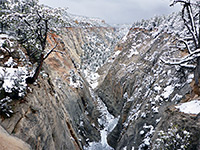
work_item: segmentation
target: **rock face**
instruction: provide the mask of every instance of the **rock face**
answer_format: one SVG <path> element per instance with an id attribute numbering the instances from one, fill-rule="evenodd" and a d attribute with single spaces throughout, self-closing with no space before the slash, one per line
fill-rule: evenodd
<path id="1" fill-rule="evenodd" d="M 14 135 L 30 144 L 31 148 L 37 150 L 41 149 L 50 150 L 82 149 L 90 142 L 100 140 L 100 134 L 98 130 L 98 124 L 97 119 L 100 114 L 96 106 L 97 105 L 90 92 L 90 87 L 80 71 L 81 54 L 83 53 L 82 44 L 88 42 L 87 39 L 91 36 L 98 36 L 102 42 L 109 46 L 110 42 L 108 38 L 106 38 L 105 34 L 114 34 L 114 30 L 105 28 L 91 28 L 87 29 L 75 28 L 67 28 L 64 32 L 63 37 L 59 37 L 55 35 L 49 35 L 48 43 L 50 49 L 56 42 L 60 42 L 57 48 L 58 52 L 52 53 L 46 61 L 38 81 L 33 85 L 29 85 L 27 96 L 19 102 L 15 102 L 14 107 L 14 115 L 10 118 L 0 121 L 1 124 L 9 133 Z"/>
<path id="2" fill-rule="evenodd" d="M 183 148 L 182 145 L 185 144 L 185 149 L 194 149 L 199 150 L 200 148 L 200 140 L 199 136 L 200 130 L 200 124 L 199 115 L 191 115 L 179 112 L 178 110 L 173 107 L 175 106 L 171 106 L 166 109 L 164 113 L 164 117 L 162 118 L 155 131 L 155 133 L 152 138 L 152 142 L 151 149 L 156 149 L 160 148 L 164 149 L 168 148 L 172 149 Z M 159 130 L 166 131 L 161 133 L 163 133 L 169 137 L 164 141 L 170 141 L 168 142 L 162 142 L 160 143 L 158 142 L 161 136 Z M 173 140 L 177 140 L 176 145 Z M 182 136 L 180 137 L 176 137 L 177 135 Z M 171 143 L 168 145 L 166 144 Z"/>
<path id="3" fill-rule="evenodd" d="M 191 74 L 186 70 L 172 66 L 165 65 L 160 59 L 166 55 L 167 51 L 169 54 L 175 37 L 171 34 L 163 33 L 154 35 L 155 31 L 148 31 L 144 29 L 132 28 L 127 36 L 126 40 L 121 42 L 118 47 L 122 47 L 120 53 L 116 51 L 119 55 L 115 58 L 114 63 L 106 64 L 110 70 L 104 68 L 99 71 L 104 71 L 104 70 L 108 72 L 101 78 L 104 78 L 103 82 L 99 85 L 96 91 L 107 107 L 109 112 L 116 117 L 121 116 L 116 126 L 111 133 L 107 136 L 108 144 L 115 149 L 120 150 L 124 148 L 128 150 L 135 149 L 156 149 L 156 135 L 159 135 L 161 130 L 167 132 L 170 128 L 177 127 L 175 135 L 184 130 L 191 133 L 190 138 L 193 144 L 189 145 L 189 149 L 198 149 L 199 145 L 199 138 L 197 138 L 199 133 L 198 121 L 188 115 L 184 115 L 176 111 L 169 111 L 167 106 L 172 106 L 180 102 L 180 100 L 186 98 L 186 94 L 190 94 L 192 90 L 188 74 Z M 176 51 L 173 55 L 177 56 L 182 54 Z M 160 145 L 157 149 L 162 148 Z M 195 128 L 196 132 L 191 128 Z M 178 146 L 173 148 L 178 149 Z M 169 149 L 173 149 L 171 146 Z"/>
<path id="4" fill-rule="evenodd" d="M 4 130 L 0 125 L 0 145 L 1 149 L 6 150 L 31 150 L 31 147 L 27 144 L 21 140 L 8 134 L 6 131 L 7 130 Z"/>

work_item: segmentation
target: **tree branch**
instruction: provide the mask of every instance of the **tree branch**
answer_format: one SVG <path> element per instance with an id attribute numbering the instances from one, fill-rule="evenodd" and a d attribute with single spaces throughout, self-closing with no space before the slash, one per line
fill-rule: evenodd
<path id="1" fill-rule="evenodd" d="M 192 10 L 191 5 L 187 5 L 187 9 L 189 18 L 191 25 L 192 31 L 194 32 L 196 40 L 195 38 L 195 40 L 198 41 L 197 32 L 194 20 L 194 16 L 192 14 Z"/>
<path id="2" fill-rule="evenodd" d="M 200 6 L 196 3 L 193 3 L 189 1 L 183 0 L 174 0 L 170 5 L 171 8 L 173 6 L 177 3 L 181 3 L 193 5 Z"/>
<path id="3" fill-rule="evenodd" d="M 182 18 L 184 22 L 184 23 L 188 30 L 191 34 L 193 38 L 193 42 L 194 42 L 196 49 L 197 47 L 197 42 L 196 37 L 194 32 L 189 26 L 187 23 L 187 20 L 185 18 L 185 10 L 187 6 L 185 4 L 182 10 Z"/>
<path id="4" fill-rule="evenodd" d="M 184 44 L 188 50 L 189 54 L 193 53 L 192 52 L 187 42 L 188 41 L 182 40 L 184 39 L 180 39 L 177 41 L 184 43 Z"/>
<path id="5" fill-rule="evenodd" d="M 51 50 L 50 49 L 48 53 L 47 51 L 47 54 L 43 57 L 43 61 L 44 60 L 53 52 L 56 47 L 57 47 L 58 43 L 56 43 L 56 44 Z"/>
<path id="6" fill-rule="evenodd" d="M 176 61 L 166 61 L 165 59 L 161 58 L 160 59 L 162 62 L 168 65 L 181 65 L 195 59 L 199 57 L 200 57 L 200 49 L 197 49 L 197 50 L 186 56 L 178 60 L 176 59 L 177 60 L 173 59 Z"/>

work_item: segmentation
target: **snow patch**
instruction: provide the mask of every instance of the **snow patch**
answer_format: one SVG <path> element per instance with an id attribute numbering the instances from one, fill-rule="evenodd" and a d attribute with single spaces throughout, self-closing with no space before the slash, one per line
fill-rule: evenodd
<path id="1" fill-rule="evenodd" d="M 13 58 L 11 57 L 10 57 L 7 62 L 4 63 L 5 65 L 9 67 L 13 67 L 17 65 L 17 63 L 15 63 Z"/>
<path id="2" fill-rule="evenodd" d="M 175 88 L 171 85 L 170 85 L 165 88 L 163 93 L 162 94 L 162 95 L 164 99 L 168 99 L 171 94 L 173 93 L 174 89 Z"/>
<path id="3" fill-rule="evenodd" d="M 133 47 L 129 50 L 130 52 L 130 54 L 126 57 L 130 58 L 134 55 L 138 55 L 140 53 Z"/>
<path id="4" fill-rule="evenodd" d="M 145 134 L 144 138 L 145 137 L 143 140 L 142 144 L 140 145 L 138 149 L 141 150 L 145 149 L 143 148 L 147 146 L 147 147 L 150 146 L 151 142 L 151 138 L 155 131 L 153 126 L 151 125 L 146 125 L 146 122 L 143 127 L 145 129 L 150 130 Z"/>
<path id="5" fill-rule="evenodd" d="M 93 89 L 95 89 L 98 85 L 99 83 L 98 82 L 99 74 L 91 71 L 87 69 L 85 69 L 84 72 L 85 77 L 88 82 L 92 88 Z"/>
<path id="6" fill-rule="evenodd" d="M 115 50 L 114 57 L 118 56 L 121 52 L 120 50 L 116 51 Z"/>
<path id="7" fill-rule="evenodd" d="M 154 90 L 157 92 L 159 92 L 162 88 L 158 85 L 154 87 Z"/>
<path id="8" fill-rule="evenodd" d="M 191 83 L 194 77 L 194 74 L 191 74 L 188 76 L 187 83 Z"/>
<path id="9" fill-rule="evenodd" d="M 189 114 L 196 114 L 200 113 L 200 101 L 198 100 L 192 100 L 192 101 L 180 104 L 181 105 L 175 106 L 175 108 L 179 109 L 180 112 L 183 112 Z"/>

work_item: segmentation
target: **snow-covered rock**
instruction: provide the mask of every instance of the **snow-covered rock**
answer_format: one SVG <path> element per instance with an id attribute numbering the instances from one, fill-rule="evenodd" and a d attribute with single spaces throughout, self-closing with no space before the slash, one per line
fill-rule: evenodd
<path id="1" fill-rule="evenodd" d="M 178 110 L 179 108 L 179 111 L 184 113 L 191 114 L 196 114 L 196 115 L 200 113 L 200 100 L 194 100 L 187 102 L 179 104 L 180 105 L 175 106 Z"/>

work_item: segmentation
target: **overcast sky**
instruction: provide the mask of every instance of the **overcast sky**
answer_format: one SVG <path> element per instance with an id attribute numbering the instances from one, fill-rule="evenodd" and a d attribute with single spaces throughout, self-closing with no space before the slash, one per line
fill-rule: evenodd
<path id="1" fill-rule="evenodd" d="M 128 23 L 132 23 L 138 20 L 150 18 L 156 15 L 170 14 L 171 12 L 180 10 L 180 6 L 171 7 L 169 7 L 170 1 L 171 0 L 40 0 L 40 3 L 53 7 L 65 7 L 69 8 L 68 12 L 73 14 L 86 16 L 91 17 L 95 17 L 103 19 L 108 23 L 111 24 L 117 23 L 118 24 Z"/>

